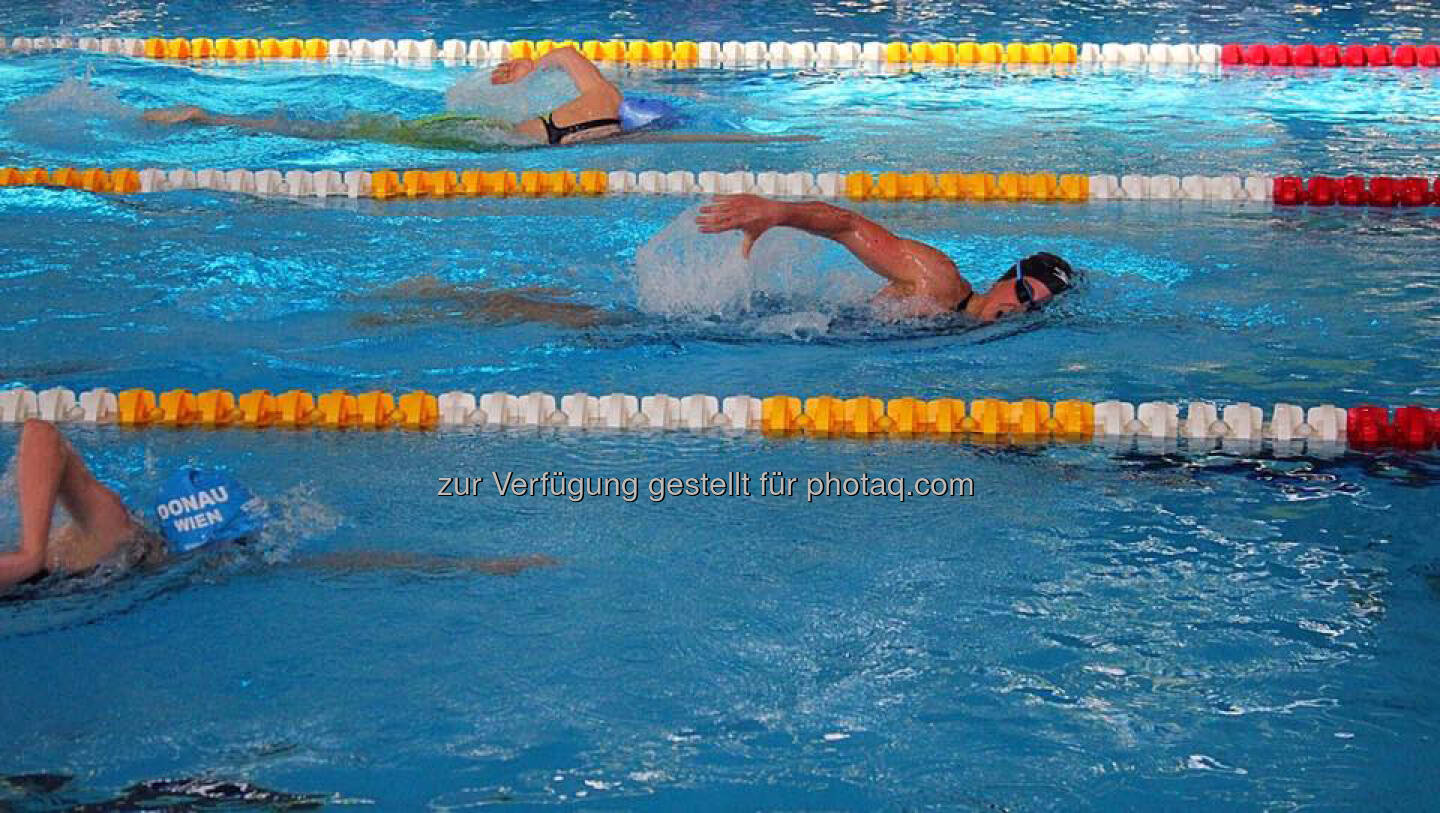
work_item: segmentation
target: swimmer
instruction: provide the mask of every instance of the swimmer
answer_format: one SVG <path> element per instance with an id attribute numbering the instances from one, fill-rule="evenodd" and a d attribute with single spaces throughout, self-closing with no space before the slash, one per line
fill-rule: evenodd
<path id="1" fill-rule="evenodd" d="M 756 240 L 772 227 L 790 227 L 838 242 L 889 284 L 876 295 L 876 305 L 905 317 L 933 317 L 956 313 L 987 323 L 1013 314 L 1036 310 L 1077 283 L 1078 275 L 1066 261 L 1049 253 L 1038 253 L 1016 262 L 984 292 L 976 291 L 948 256 L 930 245 L 900 237 L 856 212 L 819 202 L 783 202 L 752 195 L 719 196 L 710 204 L 702 207 L 696 221 L 702 233 L 743 232 L 742 254 L 747 258 Z"/>
<path id="2" fill-rule="evenodd" d="M 366 117 L 337 125 L 291 120 L 278 115 L 264 118 L 218 115 L 193 105 L 147 110 L 143 118 L 156 123 L 228 126 L 312 138 L 351 138 L 441 149 L 469 150 L 494 146 L 493 138 L 486 138 L 484 131 L 504 130 L 524 140 L 545 145 L 564 145 L 601 139 L 652 142 L 722 142 L 743 143 L 818 140 L 813 135 L 765 136 L 742 133 L 658 133 L 644 128 L 670 113 L 664 103 L 626 98 L 591 61 L 571 46 L 551 50 L 537 60 L 525 58 L 511 60 L 498 65 L 489 76 L 492 85 L 514 84 L 541 69 L 556 68 L 567 73 L 580 95 L 547 114 L 512 125 L 491 116 L 445 113 L 409 120 Z"/>
<path id="3" fill-rule="evenodd" d="M 242 543 L 257 537 L 264 526 L 264 503 L 225 473 L 182 468 L 163 484 L 156 507 L 160 531 L 152 530 L 128 509 L 117 493 L 100 483 L 54 425 L 34 418 L 24 424 L 15 461 L 21 528 L 19 551 L 0 553 L 0 589 L 38 583 L 51 577 L 82 576 L 104 566 L 123 570 L 155 567 L 176 556 L 223 543 Z M 501 559 L 451 558 L 402 553 L 360 551 L 312 557 L 296 562 L 302 566 L 344 570 L 398 568 L 445 572 L 472 571 L 509 574 L 533 566 L 555 564 L 549 557 L 531 556 Z M 52 519 L 56 505 L 63 507 L 71 522 L 52 531 Z"/>
<path id="4" fill-rule="evenodd" d="M 387 313 L 368 313 L 356 317 L 355 323 L 363 328 L 450 320 L 472 324 L 504 325 L 525 322 L 548 324 L 566 328 L 585 329 L 623 323 L 626 319 L 622 313 L 569 300 L 575 292 L 555 287 L 529 286 L 500 291 L 481 283 L 455 284 L 444 282 L 431 274 L 403 281 L 361 296 L 356 299 L 404 304 L 404 309 Z"/>

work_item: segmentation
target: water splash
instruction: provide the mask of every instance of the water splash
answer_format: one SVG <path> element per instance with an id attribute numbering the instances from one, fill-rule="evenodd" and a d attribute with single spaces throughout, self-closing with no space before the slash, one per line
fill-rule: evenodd
<path id="1" fill-rule="evenodd" d="M 146 130 L 141 123 L 141 110 L 121 102 L 115 91 L 91 84 L 88 77 L 69 77 L 47 93 L 19 100 L 6 111 L 7 122 L 19 140 L 30 145 L 61 151 L 87 154 L 99 151 L 105 142 L 126 143 L 144 137 Z"/>
<path id="2" fill-rule="evenodd" d="M 514 124 L 546 114 L 578 96 L 578 91 L 572 80 L 563 70 L 545 69 L 535 71 L 518 82 L 493 86 L 490 81 L 492 71 L 476 71 L 456 82 L 445 93 L 447 111 L 487 117 Z"/>
<path id="3" fill-rule="evenodd" d="M 865 304 L 880 283 L 844 250 L 821 238 L 791 229 L 773 229 L 758 239 L 748 260 L 740 256 L 742 237 L 737 231 L 715 235 L 701 233 L 694 222 L 699 206 L 688 208 L 636 252 L 635 279 L 639 309 L 646 313 L 674 318 L 731 320 L 754 311 L 763 302 L 771 312 L 756 324 L 761 332 L 789 334 L 826 330 L 831 316 L 843 309 Z M 786 310 L 783 314 L 772 313 L 777 303 Z"/>
<path id="4" fill-rule="evenodd" d="M 267 500 L 269 505 L 269 518 L 261 541 L 259 555 L 266 563 L 273 564 L 288 561 L 293 553 L 303 542 L 332 532 L 342 524 L 344 517 L 337 510 L 320 501 L 312 484 L 302 483 L 294 486 L 277 496 Z"/>

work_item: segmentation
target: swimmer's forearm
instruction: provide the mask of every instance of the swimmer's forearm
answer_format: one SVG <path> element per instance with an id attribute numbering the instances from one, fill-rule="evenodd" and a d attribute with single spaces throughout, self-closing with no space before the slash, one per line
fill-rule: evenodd
<path id="1" fill-rule="evenodd" d="M 770 201 L 775 207 L 775 225 L 795 228 L 819 236 L 835 239 L 839 239 L 844 235 L 855 230 L 858 220 L 865 220 L 855 212 L 821 202 L 792 202 Z"/>

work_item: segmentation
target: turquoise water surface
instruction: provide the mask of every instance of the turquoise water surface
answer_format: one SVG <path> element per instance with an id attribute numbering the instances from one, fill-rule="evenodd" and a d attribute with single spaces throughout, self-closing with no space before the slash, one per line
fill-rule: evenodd
<path id="1" fill-rule="evenodd" d="M 556 806 L 615 809 L 1427 809 L 1437 764 L 1439 558 L 1426 520 L 1440 509 L 1434 452 L 1295 457 L 1182 448 L 1163 455 L 1095 444 L 1036 447 L 639 432 L 486 431 L 388 432 L 133 430 L 72 425 L 65 430 L 100 478 L 141 510 L 176 465 L 224 465 L 272 504 L 272 521 L 257 545 L 192 557 L 154 573 L 46 584 L 0 598 L 0 808 L 60 810 L 150 795 L 149 808 L 188 809 L 202 783 L 244 782 L 290 796 L 233 801 L 263 810 L 305 800 L 397 810 Z M 198 191 L 115 198 L 62 189 L 0 188 L 0 387 L 346 389 L 916 396 L 1438 406 L 1437 210 L 1279 209 L 1266 204 L 862 205 L 861 212 L 945 251 L 981 286 L 1028 252 L 1052 250 L 1088 270 L 1086 283 L 1045 312 L 987 328 L 878 321 L 865 304 L 881 282 L 834 246 L 787 231 L 766 234 L 749 264 L 735 258 L 737 238 L 696 236 L 692 198 L 375 201 L 262 199 Z M 142 124 L 139 109 L 193 101 L 224 112 L 338 120 L 357 111 L 416 117 L 437 111 L 464 69 L 335 64 L 194 67 L 54 51 L 0 58 L 0 165 L 303 168 L 442 167 L 767 170 L 933 169 L 1172 173 L 1434 173 L 1433 72 L 1060 73 L 621 72 L 619 82 L 680 106 L 692 131 L 823 134 L 819 142 L 761 145 L 606 145 L 465 153 Z M 6 33 L 523 36 L 554 32 L 737 38 L 1418 39 L 1435 30 L 1429 8 L 1320 10 L 1284 5 L 737 4 L 678 7 L 661 33 L 651 4 L 404 5 L 377 2 L 342 11 L 328 4 L 21 5 L 0 12 Z M 772 472 L 791 477 L 971 478 L 971 497 L 647 497 L 650 478 Z M 637 479 L 637 499 L 499 496 L 491 479 L 547 473 Z M 551 556 L 556 564 L 511 576 L 420 566 L 407 557 L 487 558 Z M 437 497 L 440 477 L 485 477 L 479 497 Z M 13 539 L 19 516 L 0 500 L 0 540 Z M 155 781 L 183 779 L 192 795 L 158 798 Z M 0 425 L 0 458 L 13 456 L 18 429 Z"/>

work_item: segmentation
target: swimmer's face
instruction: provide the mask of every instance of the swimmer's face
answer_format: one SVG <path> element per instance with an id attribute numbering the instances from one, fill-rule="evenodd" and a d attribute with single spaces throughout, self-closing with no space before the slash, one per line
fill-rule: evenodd
<path id="1" fill-rule="evenodd" d="M 502 63 L 493 70 L 490 81 L 496 85 L 513 83 L 522 79 L 531 74 L 537 68 L 533 59 L 521 58 Z"/>
<path id="2" fill-rule="evenodd" d="M 980 308 L 979 317 L 982 321 L 989 322 L 1026 311 L 1028 306 L 1020 301 L 1016 291 L 1017 279 L 1002 279 L 996 281 L 986 293 L 985 299 Z M 1049 300 L 1053 294 L 1045 283 L 1037 279 L 1027 277 L 1033 296 L 1033 303 L 1037 305 L 1042 304 Z"/>

